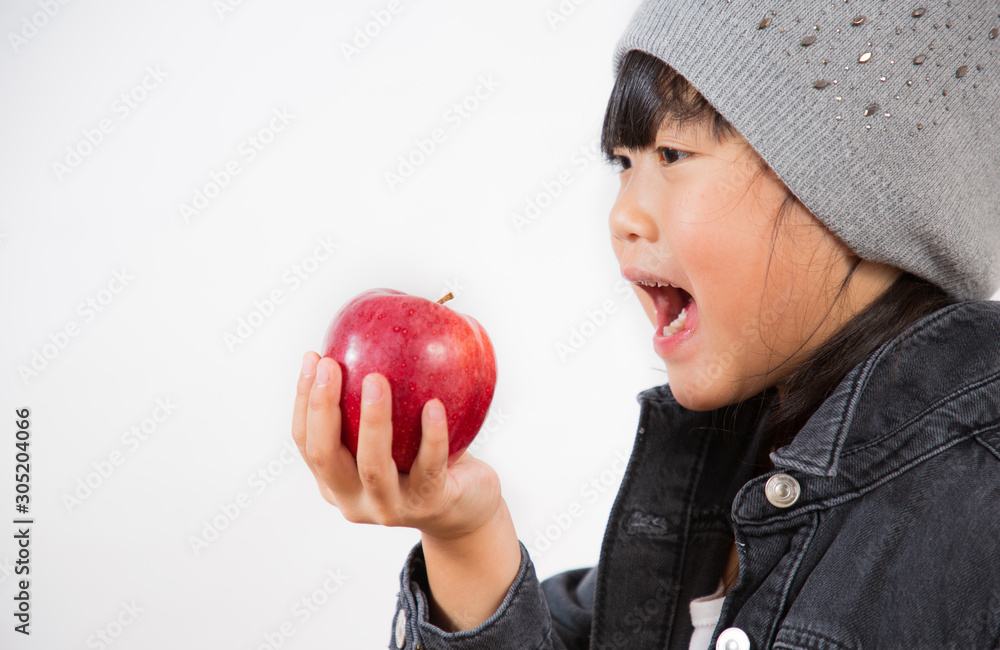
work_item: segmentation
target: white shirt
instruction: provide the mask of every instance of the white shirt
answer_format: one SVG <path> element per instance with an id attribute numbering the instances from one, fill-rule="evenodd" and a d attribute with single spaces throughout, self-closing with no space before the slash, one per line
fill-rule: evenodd
<path id="1" fill-rule="evenodd" d="M 694 628 L 693 634 L 690 641 L 689 650 L 707 650 L 720 615 L 725 596 L 725 584 L 720 580 L 718 588 L 713 594 L 694 599 L 690 603 L 690 613 Z"/>

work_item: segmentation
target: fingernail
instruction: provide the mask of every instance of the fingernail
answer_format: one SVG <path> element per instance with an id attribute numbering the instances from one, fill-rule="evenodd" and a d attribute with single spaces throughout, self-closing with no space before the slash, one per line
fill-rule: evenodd
<path id="1" fill-rule="evenodd" d="M 445 415 L 443 407 L 438 402 L 433 402 L 428 407 L 428 418 L 432 424 L 439 425 L 445 422 Z"/>
<path id="2" fill-rule="evenodd" d="M 323 363 L 321 359 L 316 368 L 316 379 L 317 385 L 322 386 L 326 385 L 330 381 L 331 374 L 327 363 Z"/>
<path id="3" fill-rule="evenodd" d="M 363 399 L 368 402 L 375 402 L 381 399 L 382 395 L 382 388 L 379 382 L 374 377 L 366 377 L 363 383 L 362 394 Z"/>
<path id="4" fill-rule="evenodd" d="M 313 367 L 312 363 L 311 352 L 308 352 L 304 354 L 302 361 L 302 376 L 308 376 L 312 373 Z"/>

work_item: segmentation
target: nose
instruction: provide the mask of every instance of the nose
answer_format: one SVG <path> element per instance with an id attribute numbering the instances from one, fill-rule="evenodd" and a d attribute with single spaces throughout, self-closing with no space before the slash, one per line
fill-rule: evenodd
<path id="1" fill-rule="evenodd" d="M 609 226 L 612 238 L 624 243 L 633 243 L 640 238 L 653 242 L 656 238 L 656 223 L 653 217 L 652 207 L 655 201 L 652 189 L 648 187 L 649 183 L 643 170 L 633 167 L 622 174 L 619 193 L 611 209 L 609 217 Z"/>

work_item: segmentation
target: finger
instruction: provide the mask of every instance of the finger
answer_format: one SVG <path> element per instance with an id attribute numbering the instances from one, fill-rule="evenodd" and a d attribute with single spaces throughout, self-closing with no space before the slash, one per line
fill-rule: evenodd
<path id="1" fill-rule="evenodd" d="M 324 499 L 335 504 L 334 496 L 315 469 L 306 450 L 308 403 L 311 389 L 314 381 L 317 364 L 320 358 L 315 352 L 309 351 L 304 354 L 299 378 L 297 383 L 296 396 L 293 408 L 292 437 L 306 465 L 312 474 Z"/>
<path id="2" fill-rule="evenodd" d="M 422 415 L 422 438 L 418 452 L 409 474 L 409 497 L 412 506 L 418 507 L 440 491 L 447 474 L 447 464 L 449 452 L 449 443 L 446 414 L 443 403 L 439 399 L 435 398 L 425 403 Z"/>
<path id="3" fill-rule="evenodd" d="M 360 485 L 357 479 L 353 460 L 348 449 L 341 443 L 341 410 L 339 405 L 341 392 L 342 376 L 339 364 L 332 358 L 321 358 L 317 364 L 315 378 L 309 394 L 306 423 L 305 451 L 307 460 L 313 468 L 318 480 L 327 485 L 333 492 L 346 497 L 360 493 Z"/>
<path id="4" fill-rule="evenodd" d="M 309 350 L 303 357 L 301 370 L 296 387 L 296 395 L 293 408 L 292 427 L 292 436 L 300 453 L 312 471 L 312 466 L 307 456 L 305 447 L 306 441 L 306 431 L 308 403 L 311 388 L 314 380 L 316 367 L 320 355 Z"/>
<path id="5" fill-rule="evenodd" d="M 362 390 L 357 461 L 357 471 L 364 490 L 371 500 L 382 508 L 392 505 L 399 490 L 399 473 L 392 456 L 391 394 L 388 382 L 383 376 L 377 373 L 369 373 L 364 380 Z"/>

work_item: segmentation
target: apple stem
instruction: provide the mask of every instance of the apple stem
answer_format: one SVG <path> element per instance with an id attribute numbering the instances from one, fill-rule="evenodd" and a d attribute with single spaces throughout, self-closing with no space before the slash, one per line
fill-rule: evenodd
<path id="1" fill-rule="evenodd" d="M 437 301 L 438 304 L 443 304 L 449 300 L 450 300 L 454 298 L 454 296 L 452 292 L 448 292 L 448 293 Z"/>

